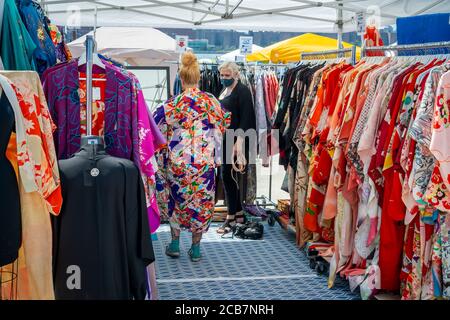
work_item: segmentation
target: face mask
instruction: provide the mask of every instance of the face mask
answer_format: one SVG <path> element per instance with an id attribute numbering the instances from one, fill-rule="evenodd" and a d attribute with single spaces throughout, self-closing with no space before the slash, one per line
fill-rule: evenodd
<path id="1" fill-rule="evenodd" d="M 226 87 L 231 87 L 229 86 L 233 85 L 234 81 L 234 79 L 221 79 L 221 84 Z"/>

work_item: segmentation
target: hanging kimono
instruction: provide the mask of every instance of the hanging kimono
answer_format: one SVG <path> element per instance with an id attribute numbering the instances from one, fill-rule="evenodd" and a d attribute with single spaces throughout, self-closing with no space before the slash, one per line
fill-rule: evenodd
<path id="1" fill-rule="evenodd" d="M 54 299 L 52 275 L 52 237 L 49 211 L 52 215 L 59 215 L 62 203 L 61 189 L 56 156 L 52 135 L 53 125 L 47 106 L 38 75 L 33 72 L 0 72 L 0 84 L 13 108 L 15 114 L 16 146 L 16 154 L 9 157 L 18 169 L 22 224 L 23 245 L 19 254 L 18 299 Z"/>
<path id="2" fill-rule="evenodd" d="M 26 27 L 36 47 L 36 49 L 33 53 L 38 73 L 41 74 L 48 68 L 56 64 L 56 48 L 48 32 L 48 28 L 47 19 L 39 4 L 31 0 L 17 0 L 18 5 L 18 9 L 22 18 L 22 20 Z"/>
<path id="3" fill-rule="evenodd" d="M 144 183 L 146 194 L 150 226 L 152 233 L 156 231 L 160 224 L 159 214 L 155 194 L 155 181 L 156 161 L 154 157 L 155 151 L 166 142 L 147 110 L 147 106 L 139 82 L 136 77 L 127 71 L 104 60 L 105 70 L 95 67 L 93 73 L 94 83 L 95 90 L 98 94 L 93 104 L 93 125 L 94 133 L 103 136 L 107 153 L 113 156 L 132 160 L 140 170 Z M 52 117 L 57 126 L 57 129 L 54 136 L 58 159 L 67 159 L 80 149 L 81 136 L 85 133 L 86 114 L 85 91 L 85 81 L 79 73 L 77 60 L 61 64 L 47 70 L 43 75 L 45 92 Z"/>
<path id="4" fill-rule="evenodd" d="M 33 60 L 33 56 L 36 46 L 33 41 L 24 25 L 20 16 L 14 0 L 5 0 L 3 16 L 3 23 L 0 36 L 1 42 L 0 46 L 1 48 L 1 57 L 6 70 L 35 70 L 36 68 Z"/>

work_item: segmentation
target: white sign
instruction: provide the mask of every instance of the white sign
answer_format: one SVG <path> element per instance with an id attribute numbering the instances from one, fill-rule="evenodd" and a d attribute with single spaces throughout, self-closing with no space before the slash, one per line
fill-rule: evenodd
<path id="1" fill-rule="evenodd" d="M 356 18 L 357 30 L 356 30 L 358 35 L 360 35 L 364 34 L 366 26 L 365 13 L 361 11 L 362 12 L 357 12 L 355 18 Z"/>
<path id="2" fill-rule="evenodd" d="M 249 36 L 240 36 L 240 46 L 239 44 L 240 49 L 240 53 L 243 55 L 250 54 L 252 53 L 253 37 Z"/>
<path id="3" fill-rule="evenodd" d="M 181 53 L 186 51 L 188 47 L 188 36 L 176 35 L 176 52 L 177 52 Z"/>
<path id="4" fill-rule="evenodd" d="M 235 62 L 245 62 L 245 56 L 241 55 L 236 55 L 235 58 Z"/>

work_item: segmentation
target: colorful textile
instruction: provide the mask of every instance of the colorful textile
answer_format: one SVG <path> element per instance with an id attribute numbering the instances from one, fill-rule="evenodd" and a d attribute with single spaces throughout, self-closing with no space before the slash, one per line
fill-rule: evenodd
<path id="1" fill-rule="evenodd" d="M 14 149 L 14 156 L 10 147 L 9 158 L 14 167 L 18 167 L 23 240 L 18 261 L 18 299 L 54 299 L 52 264 L 52 236 L 49 212 L 55 215 L 59 214 L 62 203 L 61 189 L 58 169 L 52 134 L 54 127 L 48 109 L 38 74 L 34 72 L 0 72 L 0 83 L 2 88 L 13 108 L 16 119 L 15 125 L 16 139 L 15 143 L 10 144 Z"/>
<path id="2" fill-rule="evenodd" d="M 215 148 L 221 140 L 221 136 L 230 123 L 230 114 L 224 112 L 216 98 L 195 88 L 187 90 L 181 94 L 168 100 L 156 110 L 154 116 L 157 124 L 167 140 L 167 146 L 158 153 L 157 158 L 158 162 L 157 183 L 158 202 L 162 215 L 168 216 L 172 227 L 186 229 L 194 233 L 207 232 L 214 212 L 215 180 Z"/>

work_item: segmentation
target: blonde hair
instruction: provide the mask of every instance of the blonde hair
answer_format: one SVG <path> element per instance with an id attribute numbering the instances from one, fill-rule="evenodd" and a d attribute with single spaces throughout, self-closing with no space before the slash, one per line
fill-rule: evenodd
<path id="1" fill-rule="evenodd" d="M 186 51 L 181 57 L 181 65 L 179 73 L 180 77 L 184 83 L 184 84 L 189 85 L 197 85 L 200 80 L 200 70 L 197 58 L 191 51 Z"/>
<path id="2" fill-rule="evenodd" d="M 219 71 L 223 70 L 228 70 L 232 72 L 234 77 L 235 76 L 238 77 L 240 73 L 240 69 L 238 65 L 234 62 L 230 61 L 227 61 L 223 63 L 219 66 Z"/>

